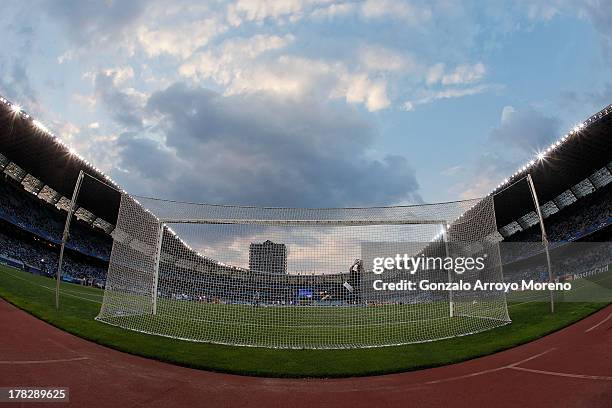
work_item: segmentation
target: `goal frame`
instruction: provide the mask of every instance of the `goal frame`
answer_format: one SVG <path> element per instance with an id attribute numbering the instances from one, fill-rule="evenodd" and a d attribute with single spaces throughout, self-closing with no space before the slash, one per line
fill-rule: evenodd
<path id="1" fill-rule="evenodd" d="M 129 330 L 182 340 L 235 346 L 289 349 L 343 349 L 381 347 L 427 342 L 474 334 L 510 323 L 505 296 L 491 295 L 480 296 L 458 288 L 428 291 L 417 284 L 416 289 L 382 292 L 374 282 L 379 278 L 375 258 L 407 254 L 412 257 L 442 258 L 471 256 L 474 247 L 465 244 L 482 240 L 497 231 L 492 197 L 443 203 L 383 207 L 311 208 L 262 207 L 189 203 L 134 196 L 122 192 L 103 303 L 96 320 Z M 249 243 L 268 241 L 285 244 L 290 253 L 283 272 L 274 272 L 250 265 Z M 445 284 L 458 282 L 454 270 L 431 265 L 416 279 Z M 381 278 L 389 283 L 411 278 L 399 267 L 394 267 Z M 362 259 L 364 267 L 358 272 L 345 272 L 354 258 Z M 501 270 L 496 259 L 487 270 L 487 276 L 498 279 Z M 300 287 L 310 289 L 312 301 L 302 302 Z M 348 295 L 340 283 L 347 281 L 358 290 Z M 319 299 L 327 291 L 334 296 Z"/>

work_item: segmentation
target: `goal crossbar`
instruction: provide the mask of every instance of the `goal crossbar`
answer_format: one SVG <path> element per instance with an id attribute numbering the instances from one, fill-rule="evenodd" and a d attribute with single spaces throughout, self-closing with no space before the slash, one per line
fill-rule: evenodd
<path id="1" fill-rule="evenodd" d="M 445 225 L 449 222 L 445 220 L 270 220 L 262 219 L 260 220 L 250 219 L 174 219 L 170 218 L 166 219 L 161 218 L 159 222 L 165 224 L 246 224 L 251 225 L 274 226 L 282 225 L 289 226 L 320 226 L 324 225 L 343 226 L 387 225 Z"/>

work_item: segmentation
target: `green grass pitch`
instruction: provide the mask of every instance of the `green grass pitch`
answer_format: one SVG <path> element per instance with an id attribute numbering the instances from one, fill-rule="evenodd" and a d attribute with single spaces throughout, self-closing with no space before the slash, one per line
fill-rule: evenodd
<path id="1" fill-rule="evenodd" d="M 102 321 L 119 326 L 165 336 L 221 344 L 277 347 L 286 348 L 322 348 L 335 349 L 362 346 L 414 343 L 458 336 L 467 333 L 475 333 L 508 323 L 503 321 L 462 316 L 450 317 L 449 304 L 444 302 L 422 304 L 390 305 L 366 307 L 333 307 L 327 306 L 277 307 L 230 304 L 213 304 L 165 299 L 159 299 L 157 315 L 147 313 L 128 316 L 117 315 L 104 317 Z M 142 298 L 140 303 L 132 296 L 132 305 L 141 310 L 150 310 L 151 298 Z M 481 302 L 478 309 L 487 310 L 487 305 Z M 118 294 L 119 298 L 124 299 L 129 296 Z"/>

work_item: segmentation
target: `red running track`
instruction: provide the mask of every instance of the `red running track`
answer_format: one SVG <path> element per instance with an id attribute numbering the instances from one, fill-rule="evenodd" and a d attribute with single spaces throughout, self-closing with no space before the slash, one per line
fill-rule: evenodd
<path id="1" fill-rule="evenodd" d="M 180 367 L 130 355 L 97 345 L 61 331 L 0 300 L 0 387 L 50 386 L 70 388 L 70 405 L 82 407 L 310 407 L 432 407 L 612 407 L 612 305 L 565 329 L 536 341 L 500 353 L 454 365 L 419 371 L 382 376 L 325 380 L 271 379 L 219 374 Z M 43 403 L 45 407 L 67 403 Z M 11 407 L 20 406 L 16 402 L 7 405 Z"/>

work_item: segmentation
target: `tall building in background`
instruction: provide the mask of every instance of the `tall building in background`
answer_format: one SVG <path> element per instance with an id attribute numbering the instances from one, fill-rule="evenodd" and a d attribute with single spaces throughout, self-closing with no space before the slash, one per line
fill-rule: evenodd
<path id="1" fill-rule="evenodd" d="M 278 244 L 266 239 L 263 243 L 251 243 L 249 250 L 249 270 L 278 274 L 285 274 L 287 271 L 287 249 L 285 244 Z"/>

